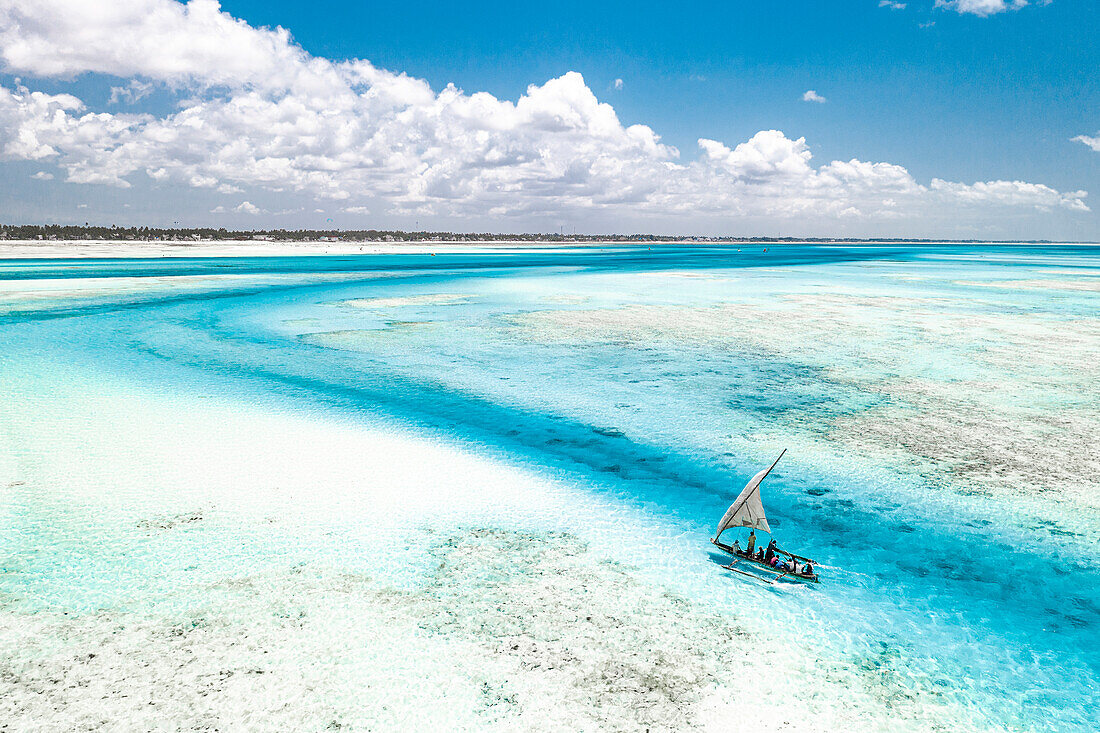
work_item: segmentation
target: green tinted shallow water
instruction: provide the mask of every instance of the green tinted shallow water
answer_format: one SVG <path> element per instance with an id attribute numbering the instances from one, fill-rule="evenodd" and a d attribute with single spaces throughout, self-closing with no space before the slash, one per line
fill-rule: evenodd
<path id="1" fill-rule="evenodd" d="M 33 399 L 51 391 L 51 363 L 89 379 L 119 379 L 137 394 L 212 395 L 216 401 L 246 400 L 308 416 L 348 418 L 407 429 L 535 472 L 571 487 L 547 512 L 515 503 L 460 512 L 448 521 L 570 531 L 651 582 L 744 623 L 764 636 L 787 624 L 817 653 L 840 659 L 923 705 L 948 703 L 960 726 L 1087 731 L 1097 706 L 1100 565 L 1094 553 L 1100 539 L 1100 459 L 1092 440 L 1100 424 L 1100 387 L 1094 365 L 1100 346 L 1100 252 L 1087 246 L 772 247 L 629 247 L 559 252 L 158 261 L 5 262 L 0 269 L 9 282 L 3 338 L 7 382 Z M 765 592 L 722 574 L 706 547 L 712 526 L 745 479 L 784 446 L 790 451 L 765 488 L 769 517 L 781 540 L 821 561 L 823 585 L 812 592 Z M 14 494 L 13 510 L 34 528 L 5 540 L 18 553 L 32 536 L 61 547 L 82 546 L 81 524 L 69 531 L 55 521 L 65 511 L 38 495 Z M 32 587 L 52 607 L 82 595 L 81 573 L 61 572 L 48 549 L 4 579 L 15 592 Z M 424 582 L 417 561 L 352 527 L 341 527 L 339 548 L 354 542 L 398 586 Z M 224 559 L 224 568 L 257 568 L 289 539 L 265 536 Z M 228 530 L 205 520 L 175 552 L 203 554 Z M 323 535 L 290 554 L 304 562 L 347 563 Z M 110 547 L 85 565 L 111 579 L 119 551 Z M 646 525 L 645 547 L 633 546 L 626 517 Z M 128 581 L 157 587 L 139 563 Z M 119 604 L 118 594 L 96 591 L 96 604 Z M 19 446 L 18 418 L 11 417 L 9 440 Z M 33 282 L 54 281 L 47 295 Z"/>

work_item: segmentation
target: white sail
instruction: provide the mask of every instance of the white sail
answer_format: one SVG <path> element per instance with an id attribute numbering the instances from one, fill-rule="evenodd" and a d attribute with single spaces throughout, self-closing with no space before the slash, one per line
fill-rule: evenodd
<path id="1" fill-rule="evenodd" d="M 785 449 L 771 466 L 755 475 L 747 484 L 727 511 L 718 525 L 716 539 L 727 529 L 734 526 L 751 528 L 771 533 L 762 504 L 759 493 L 759 485 L 775 466 L 784 453 Z"/>

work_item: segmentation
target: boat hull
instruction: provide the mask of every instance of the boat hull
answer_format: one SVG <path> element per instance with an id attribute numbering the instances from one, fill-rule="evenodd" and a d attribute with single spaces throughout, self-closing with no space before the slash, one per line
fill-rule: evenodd
<path id="1" fill-rule="evenodd" d="M 815 574 L 811 576 L 780 571 L 760 560 L 736 553 L 733 547 L 713 539 L 711 543 L 736 559 L 728 566 L 723 566 L 728 569 L 744 573 L 744 571 L 737 570 L 734 566 L 742 562 L 751 564 L 755 568 L 776 576 L 767 582 L 773 582 L 780 580 L 807 583 L 819 583 L 819 577 Z"/>

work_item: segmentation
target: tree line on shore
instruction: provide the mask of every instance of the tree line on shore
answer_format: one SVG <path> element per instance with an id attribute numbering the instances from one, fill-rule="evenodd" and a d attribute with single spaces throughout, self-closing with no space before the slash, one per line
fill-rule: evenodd
<path id="1" fill-rule="evenodd" d="M 115 241 L 197 241 L 252 240 L 288 242 L 326 241 L 375 242 L 425 242 L 429 241 L 472 242 L 505 241 L 528 242 L 740 242 L 929 242 L 946 240 L 899 238 L 768 237 L 764 236 L 747 237 L 637 234 L 484 233 L 434 232 L 430 231 L 313 229 L 232 230 L 224 228 L 196 227 L 167 228 L 163 227 L 132 227 L 51 224 L 43 225 L 16 225 L 0 224 L 0 240 L 92 240 Z M 984 240 L 950 240 L 957 243 L 979 242 Z"/>

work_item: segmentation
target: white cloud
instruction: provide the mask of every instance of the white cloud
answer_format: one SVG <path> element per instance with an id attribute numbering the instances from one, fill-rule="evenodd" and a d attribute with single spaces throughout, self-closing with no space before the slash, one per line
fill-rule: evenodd
<path id="1" fill-rule="evenodd" d="M 884 7 L 889 8 L 895 10 L 902 10 L 906 8 L 907 4 L 903 2 L 898 2 L 895 0 L 880 0 L 878 7 Z"/>
<path id="2" fill-rule="evenodd" d="M 219 205 L 209 211 L 215 213 L 221 214 L 226 213 L 242 213 L 252 215 L 257 215 L 266 212 L 248 201 L 243 201 L 238 205 L 230 209 L 223 205 Z"/>
<path id="3" fill-rule="evenodd" d="M 53 180 L 54 176 L 50 173 L 45 171 L 38 171 L 30 177 L 37 180 Z"/>
<path id="4" fill-rule="evenodd" d="M 1047 208 L 1066 208 L 1081 211 L 1089 210 L 1083 199 L 1088 195 L 1086 191 L 1067 192 L 1063 193 L 1044 185 L 1015 181 L 1002 181 L 980 182 L 968 186 L 963 184 L 947 182 L 939 179 L 932 179 L 931 190 L 947 194 L 950 199 L 975 204 L 987 204 L 992 203 L 1009 206 L 1018 206 L 1023 205 Z"/>
<path id="5" fill-rule="evenodd" d="M 769 130 L 757 133 L 753 138 L 731 150 L 720 142 L 701 138 L 699 144 L 704 153 L 704 161 L 714 168 L 741 180 L 762 180 L 802 178 L 813 172 L 809 164 L 811 154 L 803 138 L 791 141 L 781 131 Z"/>
<path id="6" fill-rule="evenodd" d="M 1096 152 L 1100 152 L 1100 132 L 1098 132 L 1096 136 L 1079 135 L 1073 138 L 1072 141 L 1079 142 L 1087 146 Z"/>
<path id="7" fill-rule="evenodd" d="M 111 86 L 110 91 L 109 104 L 116 104 L 123 102 L 130 104 L 134 104 L 152 93 L 155 85 L 135 79 L 132 79 L 128 85 L 123 87 L 117 86 Z"/>
<path id="8" fill-rule="evenodd" d="M 824 103 L 828 100 L 819 94 L 814 90 L 810 89 L 805 92 L 802 97 L 803 101 L 818 103 Z"/>
<path id="9" fill-rule="evenodd" d="M 332 74 L 330 63 L 317 64 L 291 40 L 285 29 L 258 29 L 221 11 L 217 0 L 192 0 L 186 4 L 165 0 L 117 0 L 108 3 L 79 0 L 6 0 L 0 4 L 0 58 L 6 67 L 41 77 L 69 78 L 87 72 L 100 72 L 124 78 L 137 77 L 157 78 L 169 83 L 237 86 L 244 84 L 262 88 L 306 88 L 317 83 L 319 77 Z"/>
<path id="10" fill-rule="evenodd" d="M 613 83 L 614 89 L 618 90 L 622 90 L 624 85 L 623 79 L 619 78 L 616 78 Z"/>
<path id="11" fill-rule="evenodd" d="M 936 7 L 952 10 L 961 14 L 970 14 L 985 17 L 1010 10 L 1017 10 L 1028 5 L 1028 0 L 936 0 Z M 1041 4 L 1048 4 L 1047 1 Z"/>
<path id="12" fill-rule="evenodd" d="M 145 85 L 166 84 L 181 94 L 179 107 L 169 114 L 92 113 L 74 96 L 0 87 L 0 159 L 49 160 L 65 172 L 69 182 L 128 186 L 170 181 L 226 193 L 254 190 L 296 192 L 377 213 L 456 217 L 494 216 L 559 217 L 594 213 L 690 221 L 695 212 L 729 216 L 890 218 L 994 207 L 1085 210 L 1084 192 L 1062 193 L 1038 184 L 996 181 L 968 185 L 937 180 L 922 186 L 901 166 L 853 160 L 814 165 L 807 140 L 767 129 L 736 145 L 702 138 L 698 158 L 688 163 L 646 125 L 623 125 L 611 105 L 600 102 L 579 73 L 572 72 L 527 89 L 515 102 L 448 86 L 437 92 L 425 81 L 378 68 L 363 60 L 336 62 L 307 55 L 283 30 L 256 29 L 221 12 L 213 0 L 195 0 L 185 6 L 170 0 L 117 0 L 109 5 L 78 0 L 0 0 L 0 62 L 4 71 L 65 79 L 86 72 L 114 74 Z M 265 213 L 247 200 L 231 210 L 217 206 L 215 213 Z M 803 99 L 826 101 L 812 89 Z"/>
<path id="13" fill-rule="evenodd" d="M 0 87 L 0 155 L 7 158 L 33 160 L 57 156 L 57 150 L 44 142 L 41 138 L 64 134 L 59 127 L 68 125 L 72 119 L 68 112 L 81 111 L 84 103 L 70 95 L 48 95 L 21 87 L 15 91 Z"/>

